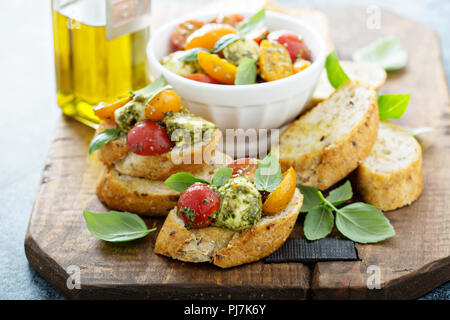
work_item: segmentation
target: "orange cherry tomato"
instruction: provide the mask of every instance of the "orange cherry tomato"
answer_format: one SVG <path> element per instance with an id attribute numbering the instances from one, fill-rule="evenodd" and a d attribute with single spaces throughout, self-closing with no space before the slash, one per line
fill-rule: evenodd
<path id="1" fill-rule="evenodd" d="M 185 78 L 200 82 L 216 84 L 220 83 L 219 82 L 207 75 L 200 73 L 195 73 L 193 74 L 184 76 Z"/>
<path id="2" fill-rule="evenodd" d="M 182 23 L 177 26 L 172 32 L 170 39 L 170 41 L 174 50 L 184 50 L 187 38 L 194 32 L 199 29 L 204 25 L 204 22 L 196 20 L 190 20 Z"/>
<path id="3" fill-rule="evenodd" d="M 108 120 L 113 121 L 115 120 L 114 113 L 116 110 L 122 107 L 132 99 L 131 95 L 128 97 L 122 98 L 114 102 L 109 104 L 103 103 L 101 103 L 93 108 L 94 114 L 98 117 L 103 120 Z"/>
<path id="4" fill-rule="evenodd" d="M 145 115 L 148 119 L 156 121 L 162 120 L 167 112 L 172 112 L 176 113 L 180 111 L 182 104 L 181 98 L 178 94 L 171 90 L 163 90 L 154 97 L 146 106 L 145 111 Z"/>
<path id="5" fill-rule="evenodd" d="M 202 69 L 211 77 L 223 84 L 234 84 L 236 73 L 237 71 L 237 67 L 230 63 L 212 54 L 203 51 L 199 51 L 198 56 L 198 61 Z"/>
<path id="6" fill-rule="evenodd" d="M 265 201 L 262 208 L 265 213 L 269 214 L 274 214 L 279 212 L 287 207 L 293 196 L 296 188 L 296 174 L 294 169 L 291 166 L 283 175 L 282 181 L 276 189 L 271 193 L 269 195 Z"/>
<path id="7" fill-rule="evenodd" d="M 231 27 L 236 27 L 239 23 L 243 21 L 245 17 L 243 15 L 239 14 L 231 14 L 229 15 L 221 15 L 212 20 L 211 22 L 216 23 L 223 24 L 227 24 L 233 26 Z"/>
<path id="8" fill-rule="evenodd" d="M 236 29 L 229 25 L 223 24 L 207 24 L 197 30 L 188 37 L 186 41 L 185 50 L 188 50 L 194 48 L 204 48 L 209 50 L 213 49 L 216 43 L 219 39 L 225 35 L 232 33 L 237 33 Z"/>

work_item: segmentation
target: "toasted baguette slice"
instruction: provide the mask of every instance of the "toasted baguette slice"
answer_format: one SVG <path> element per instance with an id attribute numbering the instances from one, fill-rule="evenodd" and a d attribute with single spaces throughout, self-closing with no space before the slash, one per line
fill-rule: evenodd
<path id="1" fill-rule="evenodd" d="M 214 151 L 220 141 L 222 134 L 218 128 L 211 134 L 211 138 L 204 142 L 196 144 L 191 147 L 185 148 L 175 147 L 171 152 L 159 155 L 147 156 L 141 156 L 129 151 L 126 144 L 126 137 L 122 135 L 117 139 L 108 143 L 97 151 L 98 159 L 108 166 L 115 165 L 116 170 L 122 174 L 154 180 L 164 180 L 174 173 L 182 171 L 189 172 L 194 172 L 199 170 L 209 162 Z M 104 130 L 104 126 L 100 125 L 97 133 Z"/>
<path id="2" fill-rule="evenodd" d="M 280 163 L 284 171 L 291 166 L 296 170 L 298 183 L 303 185 L 326 189 L 346 176 L 359 166 L 359 162 L 367 156 L 376 140 L 379 120 L 376 93 L 374 89 L 367 85 L 356 82 L 349 82 L 341 87 L 329 98 L 291 124 L 281 135 L 279 146 L 275 146 L 274 151 L 279 153 Z"/>
<path id="3" fill-rule="evenodd" d="M 256 261 L 269 255 L 278 249 L 286 240 L 293 229 L 303 201 L 303 197 L 297 189 L 287 207 L 277 214 L 263 217 L 253 228 L 235 231 L 217 227 L 211 227 L 187 230 L 183 222 L 178 216 L 176 207 L 171 211 L 166 219 L 162 228 L 158 235 L 155 246 L 155 253 L 164 255 L 187 262 L 211 262 L 219 267 L 226 268 Z"/>
<path id="4" fill-rule="evenodd" d="M 385 121 L 380 122 L 377 140 L 368 157 L 362 161 L 355 174 L 356 180 L 356 187 L 365 202 L 373 205 L 382 210 L 393 210 L 410 204 L 419 197 L 423 189 L 422 158 L 422 152 L 421 147 L 417 140 L 404 130 L 389 122 Z"/>
<path id="5" fill-rule="evenodd" d="M 387 76 L 386 71 L 381 67 L 377 65 L 368 63 L 360 63 L 349 61 L 340 61 L 341 67 L 351 80 L 358 81 L 369 85 L 376 89 L 380 88 L 385 83 Z M 320 79 L 312 98 L 306 109 L 311 108 L 328 98 L 335 90 L 331 85 L 328 80 L 326 71 L 324 70 L 321 75 Z"/>
<path id="6" fill-rule="evenodd" d="M 166 186 L 163 181 L 154 181 L 122 174 L 115 169 L 114 166 L 109 167 L 105 167 L 98 182 L 96 191 L 98 197 L 107 207 L 111 209 L 136 213 L 145 216 L 166 216 L 171 209 L 177 205 L 178 198 L 180 194 Z M 198 171 L 194 173 L 195 176 L 210 181 L 214 173 L 215 168 L 226 165 L 232 161 L 231 157 L 217 151 L 211 159 L 212 163 L 205 166 Z"/>

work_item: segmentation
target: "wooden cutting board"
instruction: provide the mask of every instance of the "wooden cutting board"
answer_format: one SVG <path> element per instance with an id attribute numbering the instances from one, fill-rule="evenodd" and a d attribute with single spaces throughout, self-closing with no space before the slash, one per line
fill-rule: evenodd
<path id="1" fill-rule="evenodd" d="M 62 116 L 49 151 L 25 240 L 25 249 L 28 260 L 35 270 L 67 298 L 203 298 L 208 299 L 247 298 L 280 299 L 375 298 L 415 298 L 450 280 L 450 120 L 448 89 L 444 75 L 438 39 L 433 30 L 384 10 L 381 11 L 381 29 L 371 30 L 366 28 L 367 10 L 354 8 L 325 8 L 325 12 L 330 20 L 332 38 L 342 59 L 349 59 L 354 50 L 382 36 L 394 34 L 404 43 L 410 55 L 407 68 L 401 71 L 390 73 L 386 85 L 379 91 L 397 93 L 412 92 L 411 105 L 399 123 L 414 127 L 432 126 L 435 131 L 425 135 L 424 162 L 425 188 L 419 200 L 409 207 L 386 213 L 396 230 L 396 236 L 379 244 L 357 245 L 360 261 L 348 262 L 325 262 L 310 266 L 297 263 L 265 264 L 260 262 L 224 270 L 205 264 L 188 264 L 155 255 L 152 251 L 157 233 L 135 242 L 123 244 L 111 244 L 96 239 L 87 230 L 82 214 L 82 210 L 102 211 L 107 209 L 96 199 L 95 184 L 102 166 L 96 158 L 87 156 L 89 143 L 93 135 L 93 130 Z M 81 289 L 68 289 L 68 266 L 77 266 L 80 270 Z M 378 267 L 382 288 L 369 290 L 366 284 L 372 264 Z M 145 219 L 149 227 L 161 227 L 163 219 Z M 303 236 L 299 222 L 291 236 L 296 237 Z"/>

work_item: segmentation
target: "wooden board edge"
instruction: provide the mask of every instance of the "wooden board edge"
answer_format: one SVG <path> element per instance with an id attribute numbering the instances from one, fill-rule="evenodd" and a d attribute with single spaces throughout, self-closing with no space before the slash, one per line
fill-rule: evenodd
<path id="1" fill-rule="evenodd" d="M 340 264 L 324 262 L 315 264 L 311 286 L 311 298 L 315 300 L 340 299 L 390 299 L 394 300 L 405 299 L 415 299 L 420 297 L 446 282 L 450 281 L 450 256 L 436 261 L 426 265 L 412 273 L 405 269 L 406 274 L 395 279 L 382 282 L 380 289 L 368 289 L 366 280 L 369 275 L 360 270 L 366 269 L 362 261 L 341 263 Z M 321 276 L 322 273 L 326 275 L 333 275 L 333 278 L 326 278 Z M 402 270 L 392 272 L 402 272 Z"/>

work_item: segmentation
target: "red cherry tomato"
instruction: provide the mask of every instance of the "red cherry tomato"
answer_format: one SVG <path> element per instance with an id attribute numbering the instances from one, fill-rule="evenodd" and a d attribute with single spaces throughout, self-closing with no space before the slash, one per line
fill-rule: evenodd
<path id="1" fill-rule="evenodd" d="M 202 21 L 194 20 L 190 20 L 182 23 L 177 26 L 173 31 L 170 38 L 170 41 L 175 51 L 176 50 L 184 50 L 184 49 L 186 43 L 186 39 L 195 31 L 201 28 L 204 24 Z"/>
<path id="2" fill-rule="evenodd" d="M 285 46 L 289 53 L 291 57 L 292 61 L 295 61 L 298 57 L 306 60 L 310 60 L 310 52 L 304 41 L 300 39 L 298 35 L 294 33 L 288 31 L 280 30 L 281 31 L 276 31 L 269 34 L 268 40 L 272 41 L 276 41 L 281 44 Z"/>
<path id="3" fill-rule="evenodd" d="M 219 84 L 216 80 L 207 75 L 199 73 L 194 73 L 196 74 L 192 74 L 184 76 L 184 77 L 192 80 L 206 83 Z"/>
<path id="4" fill-rule="evenodd" d="M 246 177 L 252 181 L 256 170 L 258 166 L 258 163 L 256 159 L 252 158 L 242 158 L 240 159 L 234 160 L 230 165 L 229 163 L 228 167 L 233 169 L 232 177 L 242 176 Z"/>
<path id="5" fill-rule="evenodd" d="M 127 145 L 129 150 L 137 154 L 146 156 L 162 154 L 168 152 L 173 148 L 173 144 L 165 128 L 161 127 L 156 121 L 147 120 L 137 124 L 128 132 L 127 139 Z"/>
<path id="6" fill-rule="evenodd" d="M 185 223 L 186 226 L 192 228 L 204 228 L 209 226 L 213 220 L 214 214 L 220 208 L 220 198 L 212 188 L 205 184 L 196 183 L 185 190 L 181 195 L 178 201 L 178 211 L 180 216 Z"/>

